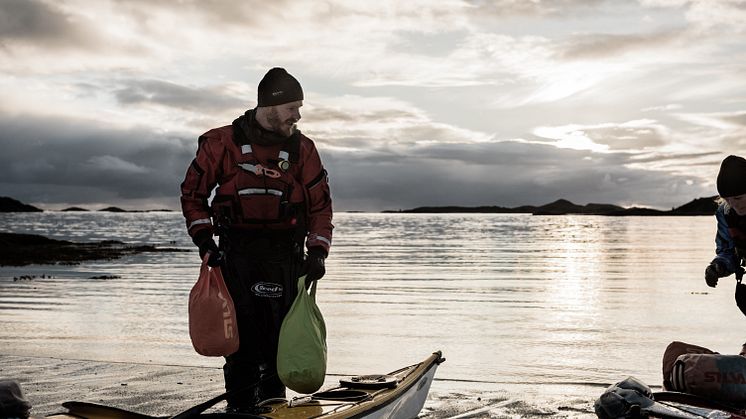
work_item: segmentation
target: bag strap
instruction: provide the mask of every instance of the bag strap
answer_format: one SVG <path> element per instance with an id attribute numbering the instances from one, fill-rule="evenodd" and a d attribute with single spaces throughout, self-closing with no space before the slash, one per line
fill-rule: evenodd
<path id="1" fill-rule="evenodd" d="M 312 281 L 312 283 L 309 290 L 306 287 L 306 281 L 307 277 L 308 276 L 304 275 L 298 278 L 298 292 L 305 292 L 309 294 L 311 298 L 315 300 L 316 291 L 317 283 L 319 281 Z"/>
<path id="2" fill-rule="evenodd" d="M 314 281 L 312 281 L 312 282 L 309 295 L 311 296 L 311 298 L 315 300 L 316 291 L 318 280 Z"/>

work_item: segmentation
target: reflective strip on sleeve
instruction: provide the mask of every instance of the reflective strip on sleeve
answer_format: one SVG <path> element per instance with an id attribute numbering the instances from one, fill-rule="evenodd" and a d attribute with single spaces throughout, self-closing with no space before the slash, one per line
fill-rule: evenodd
<path id="1" fill-rule="evenodd" d="M 242 154 L 248 154 L 252 153 L 252 148 L 250 144 L 244 144 L 246 145 L 242 145 L 241 148 Z"/>
<path id="2" fill-rule="evenodd" d="M 324 243 L 328 246 L 331 246 L 331 242 L 328 238 L 321 236 L 317 234 L 314 234 L 309 237 L 310 240 L 316 240 L 320 241 Z"/>
<path id="3" fill-rule="evenodd" d="M 198 219 L 194 221 L 188 226 L 188 230 L 191 230 L 191 228 L 197 225 L 206 224 L 211 224 L 211 220 L 209 219 Z"/>
<path id="4" fill-rule="evenodd" d="M 282 191 L 274 189 L 250 188 L 246 188 L 238 191 L 238 195 L 265 195 L 269 194 L 278 196 L 282 196 Z"/>

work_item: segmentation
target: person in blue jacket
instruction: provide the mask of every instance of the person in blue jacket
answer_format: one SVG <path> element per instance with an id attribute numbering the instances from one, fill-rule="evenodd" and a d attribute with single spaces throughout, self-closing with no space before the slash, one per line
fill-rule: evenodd
<path id="1" fill-rule="evenodd" d="M 736 298 L 739 305 L 746 307 L 746 283 L 742 287 L 740 283 L 743 275 L 743 262 L 746 257 L 746 159 L 740 156 L 730 155 L 723 160 L 717 177 L 717 186 L 720 204 L 716 212 L 717 225 L 716 244 L 716 256 L 705 269 L 705 280 L 708 286 L 715 287 L 719 278 L 726 277 L 734 273 L 739 284 L 737 288 Z M 743 301 L 739 301 L 739 288 L 743 296 Z"/>

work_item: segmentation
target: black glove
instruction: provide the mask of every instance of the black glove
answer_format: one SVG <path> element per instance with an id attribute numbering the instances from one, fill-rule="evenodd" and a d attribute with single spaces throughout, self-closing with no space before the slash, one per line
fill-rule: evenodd
<path id="1" fill-rule="evenodd" d="M 322 278 L 325 273 L 325 260 L 327 253 L 321 248 L 314 247 L 309 249 L 306 259 L 303 266 L 302 273 L 306 275 L 307 282 L 315 281 Z"/>
<path id="2" fill-rule="evenodd" d="M 194 235 L 193 241 L 199 248 L 200 259 L 204 260 L 205 255 L 209 252 L 209 257 L 207 263 L 209 267 L 217 267 L 221 266 L 224 260 L 224 253 L 220 250 L 212 237 L 212 233 L 208 230 L 203 230 Z"/>
<path id="3" fill-rule="evenodd" d="M 716 287 L 719 278 L 729 275 L 722 263 L 714 259 L 705 269 L 705 280 L 708 286 L 712 287 Z"/>

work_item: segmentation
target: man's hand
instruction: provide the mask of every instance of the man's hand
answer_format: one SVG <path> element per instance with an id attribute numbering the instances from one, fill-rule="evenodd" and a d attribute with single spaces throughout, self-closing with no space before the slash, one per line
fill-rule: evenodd
<path id="1" fill-rule="evenodd" d="M 302 271 L 306 276 L 307 282 L 319 280 L 325 275 L 325 264 L 326 252 L 322 249 L 314 247 L 309 250 Z"/>
<path id="2" fill-rule="evenodd" d="M 207 261 L 207 265 L 214 268 L 222 266 L 224 261 L 224 252 L 218 250 L 212 251 L 214 250 L 208 250 L 209 256 Z"/>
<path id="3" fill-rule="evenodd" d="M 209 253 L 207 264 L 211 267 L 217 267 L 221 266 L 224 260 L 224 253 L 220 251 L 212 236 L 211 232 L 207 231 L 200 232 L 195 236 L 193 240 L 199 249 L 200 258 L 204 260 L 205 255 Z"/>
<path id="4" fill-rule="evenodd" d="M 717 261 L 718 260 L 714 260 L 705 268 L 705 280 L 708 286 L 712 287 L 716 287 L 719 278 L 727 275 L 726 270 L 722 263 Z"/>

